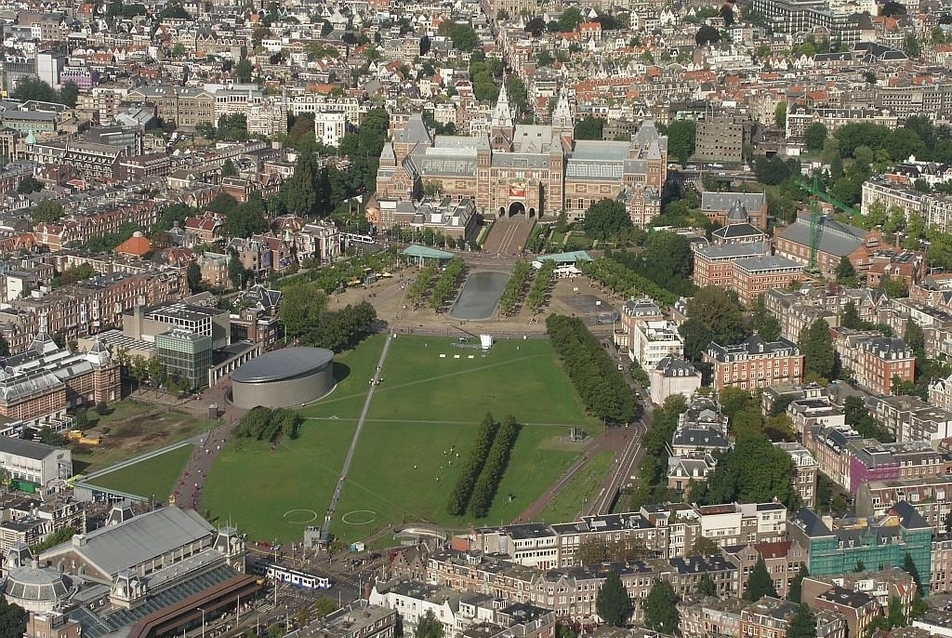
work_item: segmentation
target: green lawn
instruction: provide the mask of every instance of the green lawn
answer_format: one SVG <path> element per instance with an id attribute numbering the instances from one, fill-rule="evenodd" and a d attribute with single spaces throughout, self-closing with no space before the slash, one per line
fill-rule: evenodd
<path id="1" fill-rule="evenodd" d="M 611 467 L 614 453 L 610 451 L 604 451 L 592 458 L 587 465 L 578 472 L 549 503 L 543 512 L 541 519 L 547 521 L 561 521 L 574 520 L 590 497 L 597 495 Z"/>
<path id="2" fill-rule="evenodd" d="M 475 522 L 466 517 L 455 519 L 446 513 L 446 501 L 472 445 L 472 436 L 487 410 L 500 420 L 511 414 L 524 424 L 493 506 L 483 523 L 508 523 L 552 484 L 578 456 L 578 448 L 559 441 L 571 425 L 581 426 L 595 436 L 601 427 L 586 416 L 577 394 L 562 371 L 548 341 L 515 339 L 498 342 L 485 357 L 479 350 L 456 348 L 457 338 L 399 336 L 392 342 L 382 373 L 383 381 L 376 389 L 332 526 L 332 533 L 346 541 L 359 539 L 387 524 L 408 521 L 428 521 L 462 529 Z M 314 509 L 322 520 L 383 345 L 384 335 L 378 335 L 338 359 L 350 372 L 327 399 L 305 409 L 304 435 L 297 441 L 282 441 L 275 453 L 245 442 L 245 450 L 227 449 L 216 462 L 205 488 L 202 505 L 218 517 L 232 517 L 253 539 L 300 539 L 301 528 L 282 521 L 285 512 L 294 508 Z M 353 511 L 352 524 L 341 520 Z M 355 510 L 371 510 L 373 514 L 359 513 Z"/>
<path id="3" fill-rule="evenodd" d="M 514 339 L 498 341 L 484 358 L 479 350 L 455 348 L 456 338 L 402 337 L 392 341 L 383 372 L 384 381 L 375 392 L 368 418 L 392 421 L 425 421 L 478 423 L 487 410 L 500 419 L 512 413 L 521 423 L 555 424 L 585 426 L 587 422 L 581 403 L 570 381 L 557 363 L 551 346 L 547 341 Z"/>
<path id="4" fill-rule="evenodd" d="M 187 445 L 104 475 L 90 482 L 95 485 L 142 496 L 163 502 L 172 492 L 176 482 L 187 462 L 193 450 L 193 445 Z"/>
<path id="5" fill-rule="evenodd" d="M 202 506 L 220 523 L 230 520 L 252 539 L 269 541 L 275 538 L 282 542 L 300 540 L 308 519 L 310 524 L 321 525 L 353 434 L 354 424 L 350 422 L 330 421 L 306 421 L 301 428 L 300 437 L 295 440 L 282 440 L 272 452 L 267 442 L 232 439 L 216 460 L 203 489 Z M 285 514 L 294 509 L 309 510 L 300 512 Z"/>

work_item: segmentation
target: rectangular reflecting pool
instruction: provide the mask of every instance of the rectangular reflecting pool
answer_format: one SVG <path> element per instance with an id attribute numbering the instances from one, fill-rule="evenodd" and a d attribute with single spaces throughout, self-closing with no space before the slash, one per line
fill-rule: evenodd
<path id="1" fill-rule="evenodd" d="M 469 275 L 460 293 L 449 314 L 454 318 L 470 320 L 488 319 L 493 317 L 501 295 L 510 277 L 509 273 L 494 271 L 477 271 Z"/>

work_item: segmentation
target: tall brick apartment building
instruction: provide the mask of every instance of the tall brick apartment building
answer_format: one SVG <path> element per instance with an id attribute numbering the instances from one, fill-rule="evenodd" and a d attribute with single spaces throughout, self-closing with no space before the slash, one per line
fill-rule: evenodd
<path id="1" fill-rule="evenodd" d="M 703 360 L 713 366 L 713 387 L 717 392 L 728 386 L 749 390 L 784 383 L 800 383 L 802 379 L 804 358 L 796 344 L 781 338 L 772 342 L 765 341 L 758 335 L 754 335 L 737 344 L 722 345 L 712 342 L 703 356 Z"/>

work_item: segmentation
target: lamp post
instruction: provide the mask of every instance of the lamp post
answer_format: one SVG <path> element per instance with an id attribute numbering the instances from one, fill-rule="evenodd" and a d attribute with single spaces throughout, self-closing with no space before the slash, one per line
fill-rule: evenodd
<path id="1" fill-rule="evenodd" d="M 205 638 L 205 630 L 206 626 L 205 621 L 205 610 L 200 607 L 195 608 L 202 613 L 202 635 L 201 633 L 202 638 Z"/>

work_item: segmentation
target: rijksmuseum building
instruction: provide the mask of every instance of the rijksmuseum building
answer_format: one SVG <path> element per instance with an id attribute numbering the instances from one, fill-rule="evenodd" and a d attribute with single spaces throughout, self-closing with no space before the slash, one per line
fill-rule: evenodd
<path id="1" fill-rule="evenodd" d="M 645 226 L 651 218 L 660 214 L 661 191 L 666 178 L 667 156 L 667 137 L 659 134 L 652 121 L 645 121 L 629 141 L 575 140 L 573 118 L 566 93 L 561 91 L 550 125 L 516 125 L 504 85 L 491 117 L 489 132 L 473 137 L 432 135 L 419 113 L 412 115 L 401 129 L 395 131 L 381 153 L 377 181 L 376 205 L 368 205 L 368 219 L 384 227 L 401 224 L 402 219 L 388 219 L 386 202 L 419 200 L 425 183 L 438 185 L 443 197 L 453 201 L 473 200 L 476 210 L 486 218 L 524 214 L 528 217 L 554 216 L 564 209 L 570 219 L 583 216 L 591 204 L 607 197 L 624 202 L 634 226 Z"/>

